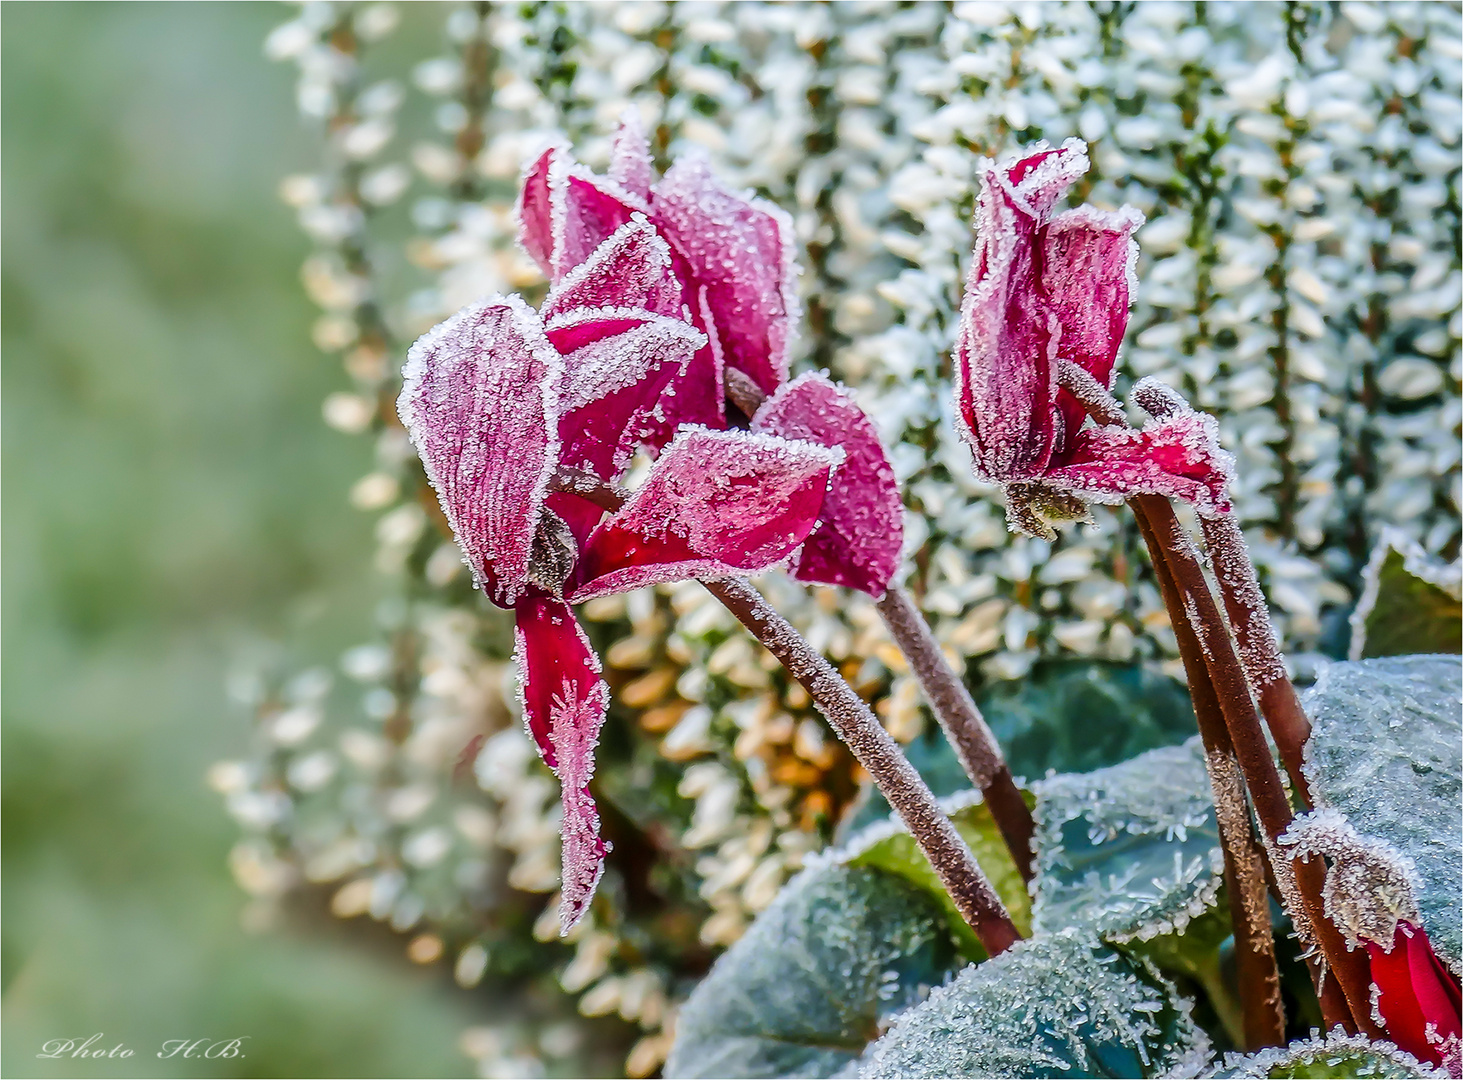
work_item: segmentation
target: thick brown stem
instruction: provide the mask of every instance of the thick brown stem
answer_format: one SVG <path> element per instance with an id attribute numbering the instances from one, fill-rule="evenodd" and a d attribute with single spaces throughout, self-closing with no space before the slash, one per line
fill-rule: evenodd
<path id="1" fill-rule="evenodd" d="M 1302 767 L 1304 745 L 1311 729 L 1286 670 L 1283 657 L 1268 616 L 1268 609 L 1241 529 L 1231 514 L 1200 518 L 1200 526 L 1226 612 L 1237 641 L 1239 657 L 1294 789 L 1309 807 L 1312 802 Z M 1180 395 L 1157 381 L 1145 380 L 1135 390 L 1135 397 L 1147 413 L 1159 419 L 1189 407 Z"/>
<path id="2" fill-rule="evenodd" d="M 766 604 L 762 596 L 744 578 L 703 583 L 808 691 L 816 705 L 902 819 L 966 921 L 972 926 L 990 956 L 998 955 L 1021 938 L 1005 908 L 950 819 L 940 809 L 926 784 L 864 702 L 821 655 L 813 651 L 796 630 Z"/>
<path id="3" fill-rule="evenodd" d="M 1131 500 L 1143 508 L 1157 544 L 1162 548 L 1179 597 L 1183 616 L 1195 633 L 1259 822 L 1262 828 L 1281 890 L 1296 923 L 1305 918 L 1324 959 L 1340 984 L 1354 1021 L 1347 1028 L 1377 1037 L 1381 1034 L 1371 1019 L 1369 966 L 1363 953 L 1347 951 L 1345 940 L 1326 916 L 1322 898 L 1325 870 L 1320 861 L 1291 860 L 1278 853 L 1277 839 L 1290 825 L 1293 815 L 1241 665 L 1209 586 L 1191 538 L 1182 528 L 1166 498 L 1144 494 Z"/>
<path id="4" fill-rule="evenodd" d="M 954 673 L 913 599 L 905 590 L 891 585 L 877 607 L 896 645 L 906 658 L 967 776 L 982 795 L 1023 879 L 1029 882 L 1034 874 L 1035 849 L 1033 816 L 1012 776 L 997 743 L 963 681 Z"/>
<path id="5" fill-rule="evenodd" d="M 1252 1050 L 1284 1043 L 1284 1014 L 1267 897 L 1263 851 L 1253 835 L 1243 781 L 1223 714 L 1195 632 L 1188 624 L 1163 545 L 1159 543 L 1145 509 L 1135 501 L 1131 506 L 1149 552 L 1186 672 L 1206 758 L 1224 859 L 1224 872 L 1235 939 L 1237 969 L 1246 1049 Z M 1328 1028 L 1346 1017 L 1345 1005 L 1336 1016 L 1322 1012 Z"/>

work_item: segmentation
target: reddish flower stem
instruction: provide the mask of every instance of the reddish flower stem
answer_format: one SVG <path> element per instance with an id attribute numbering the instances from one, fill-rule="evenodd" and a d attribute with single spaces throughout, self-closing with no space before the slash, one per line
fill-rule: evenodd
<path id="1" fill-rule="evenodd" d="M 847 745 L 908 828 L 959 911 L 978 936 L 989 955 L 996 956 L 1021 938 L 1001 901 L 948 816 L 941 811 L 931 791 L 865 703 L 825 659 L 742 578 L 702 583 L 806 689 L 840 739 Z M 560 467 L 551 483 L 551 491 L 573 492 L 612 512 L 624 504 L 625 494 L 587 472 Z"/>
<path id="2" fill-rule="evenodd" d="M 916 604 L 906 591 L 893 585 L 876 605 L 895 643 L 905 655 L 935 715 L 969 779 L 979 789 L 1025 882 L 1034 876 L 1035 850 L 1033 817 L 1001 753 L 997 743 L 963 681 L 955 675 Z"/>
<path id="3" fill-rule="evenodd" d="M 1313 804 L 1302 768 L 1304 746 L 1312 730 L 1287 673 L 1279 645 L 1269 620 L 1267 606 L 1240 527 L 1231 515 L 1200 518 L 1200 527 L 1225 609 L 1236 638 L 1239 657 L 1292 784 L 1307 806 Z M 1160 419 L 1188 405 L 1170 388 L 1152 382 L 1140 385 L 1134 397 L 1149 414 Z"/>
<path id="4" fill-rule="evenodd" d="M 962 679 L 953 671 L 924 616 L 907 592 L 892 585 L 877 606 L 894 643 L 906 657 L 925 697 L 967 776 L 983 797 L 1023 879 L 1029 882 L 1035 873 L 1034 819 L 1006 764 L 1002 752 Z M 745 374 L 729 367 L 724 375 L 727 395 L 733 404 L 750 419 L 767 398 L 759 386 Z"/>
<path id="5" fill-rule="evenodd" d="M 702 582 L 807 690 L 830 725 L 864 767 L 916 840 L 961 914 L 973 928 L 991 957 L 1000 954 L 1021 938 L 1007 912 L 948 816 L 941 811 L 928 787 L 867 706 L 821 654 L 815 652 L 790 624 L 768 606 L 762 597 L 744 578 Z"/>

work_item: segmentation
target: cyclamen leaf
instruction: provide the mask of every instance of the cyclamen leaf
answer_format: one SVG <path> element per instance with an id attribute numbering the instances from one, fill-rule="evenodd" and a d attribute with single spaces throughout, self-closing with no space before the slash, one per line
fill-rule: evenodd
<path id="1" fill-rule="evenodd" d="M 1147 1077 L 1194 1074 L 1210 1053 L 1208 1039 L 1189 1017 L 1190 1004 L 1145 961 L 1128 957 L 1075 930 L 1022 940 L 1000 956 L 962 971 L 954 981 L 933 991 L 926 1001 L 905 1011 L 862 1058 L 856 1075 L 868 1078 L 980 1077 Z"/>
<path id="2" fill-rule="evenodd" d="M 793 879 L 696 989 L 678 1015 L 675 1041 L 664 1071 L 668 1077 L 831 1077 L 852 1064 L 892 1014 L 916 1001 L 945 979 L 957 960 L 940 909 L 927 894 L 892 873 L 820 862 Z"/>
<path id="3" fill-rule="evenodd" d="M 1463 601 L 1463 576 L 1457 563 L 1448 566 L 1429 558 L 1421 547 L 1396 530 L 1385 529 L 1364 572 L 1365 589 L 1351 617 L 1352 635 L 1349 659 L 1427 653 L 1458 653 L 1463 646 Z"/>
<path id="4" fill-rule="evenodd" d="M 536 314 L 517 297 L 494 297 L 458 312 L 417 341 L 408 352 L 398 410 L 478 584 L 495 604 L 513 606 L 527 581 L 531 549 L 558 454 L 557 392 L 563 377 L 563 360 L 545 337 Z"/>
<path id="5" fill-rule="evenodd" d="M 1418 1061 L 1389 1042 L 1368 1040 L 1365 1036 L 1344 1034 L 1338 1031 L 1325 1037 L 1300 1040 L 1283 1047 L 1267 1048 L 1251 1055 L 1227 1054 L 1219 1067 L 1204 1075 L 1220 1080 L 1287 1080 L 1305 1078 L 1376 1078 L 1380 1080 L 1427 1080 L 1435 1077 L 1440 1079 L 1446 1074 Z"/>
<path id="6" fill-rule="evenodd" d="M 764 434 L 686 427 L 666 449 L 622 509 L 600 524 L 584 546 L 571 601 L 577 603 L 604 594 L 672 580 L 736 576 L 759 572 L 787 557 L 806 537 L 817 522 L 831 475 L 842 459 L 838 450 Z"/>
<path id="7" fill-rule="evenodd" d="M 520 600 L 516 608 L 515 649 L 524 719 L 541 755 L 560 780 L 562 805 L 562 888 L 560 912 L 561 928 L 566 933 L 586 913 L 603 871 L 603 859 L 610 847 L 599 834 L 600 818 L 589 788 L 594 766 L 594 750 L 609 701 L 608 687 L 600 677 L 600 664 L 574 614 L 563 601 L 535 592 Z"/>
<path id="8" fill-rule="evenodd" d="M 846 456 L 830 487 L 819 524 L 805 542 L 793 570 L 800 580 L 851 587 L 880 598 L 898 564 L 903 541 L 903 507 L 896 479 L 874 426 L 843 390 L 821 374 L 809 373 L 783 385 L 763 404 L 752 421 L 752 429 L 841 448 Z"/>
<path id="9" fill-rule="evenodd" d="M 1457 810 L 1463 798 L 1463 767 L 1458 748 L 1463 732 L 1458 704 L 1463 696 L 1463 678 L 1458 657 L 1422 655 L 1335 663 L 1324 668 L 1301 702 L 1312 721 L 1312 735 L 1305 748 L 1305 773 L 1318 800 L 1341 811 L 1359 832 L 1382 839 L 1414 861 L 1421 884 L 1416 897 L 1423 924 L 1439 957 L 1456 973 L 1463 971 L 1463 902 L 1458 885 L 1463 876 L 1463 826 Z"/>
<path id="10" fill-rule="evenodd" d="M 796 295 L 791 222 L 783 211 L 762 200 L 729 193 L 718 183 L 704 159 L 682 159 L 670 168 L 652 193 L 653 221 L 687 263 L 691 281 L 703 289 L 710 323 L 707 329 L 717 343 L 725 364 L 745 372 L 769 395 L 787 378 L 788 352 L 799 311 Z"/>
<path id="11" fill-rule="evenodd" d="M 1062 775 L 1035 783 L 1038 869 L 1032 920 L 1037 933 L 1054 933 L 1075 926 L 1114 941 L 1145 940 L 1182 931 L 1189 921 L 1215 905 L 1223 877 L 1223 861 L 1202 748 L 1196 736 L 1181 746 L 1155 749 L 1121 764 L 1085 774 Z"/>

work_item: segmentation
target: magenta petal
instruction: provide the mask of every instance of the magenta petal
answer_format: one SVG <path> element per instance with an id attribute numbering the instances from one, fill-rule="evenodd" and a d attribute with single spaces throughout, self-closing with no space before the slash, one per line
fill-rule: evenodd
<path id="1" fill-rule="evenodd" d="M 565 149 L 555 146 L 544 152 L 525 172 L 517 206 L 520 243 L 554 283 L 589 257 L 638 211 L 644 214 L 649 208 L 609 180 L 598 178 L 576 163 Z"/>
<path id="2" fill-rule="evenodd" d="M 810 373 L 786 384 L 759 409 L 751 425 L 755 430 L 842 448 L 846 458 L 832 480 L 819 523 L 804 543 L 793 574 L 804 581 L 851 587 L 880 598 L 899 563 L 902 542 L 903 507 L 896 479 L 873 424 L 842 390 L 823 375 Z"/>
<path id="3" fill-rule="evenodd" d="M 677 162 L 652 191 L 653 221 L 685 260 L 694 284 L 705 287 L 707 308 L 726 364 L 749 375 L 766 393 L 772 393 L 787 377 L 788 350 L 798 312 L 791 222 L 782 211 L 761 200 L 733 194 L 720 187 L 705 160 L 691 159 Z"/>
<path id="4" fill-rule="evenodd" d="M 585 544 L 575 573 L 580 584 L 569 597 L 574 602 L 666 581 L 734 576 L 761 571 L 786 557 L 806 538 L 818 521 L 831 475 L 843 456 L 838 450 L 760 433 L 684 428 L 660 456 L 646 478 L 620 511 L 603 521 Z"/>
<path id="5" fill-rule="evenodd" d="M 654 166 L 648 141 L 638 111 L 631 107 L 624 114 L 612 142 L 609 170 L 609 177 L 626 191 L 642 200 L 648 200 L 655 177 Z"/>
<path id="6" fill-rule="evenodd" d="M 563 602 L 534 591 L 516 604 L 515 649 L 524 719 L 542 757 L 560 779 L 562 803 L 562 894 L 560 910 L 561 931 L 567 933 L 585 914 L 599 882 L 609 844 L 600 836 L 600 820 L 589 786 L 594 767 L 594 750 L 609 701 L 608 688 L 600 676 L 600 663 L 570 608 Z"/>
<path id="7" fill-rule="evenodd" d="M 674 317 L 682 316 L 686 305 L 683 287 L 673 274 L 670 249 L 643 215 L 636 213 L 597 248 L 589 257 L 566 274 L 551 291 L 541 307 L 541 317 L 548 323 L 557 315 L 579 308 L 634 308 Z"/>
<path id="8" fill-rule="evenodd" d="M 1063 438 L 1063 427 L 1053 406 L 1056 388 L 1054 374 L 1063 322 L 1042 285 L 1038 251 L 1039 232 L 1056 200 L 1088 167 L 1084 146 L 1071 139 L 1058 151 L 1040 145 L 1027 158 L 987 168 L 975 211 L 977 240 L 963 300 L 955 356 L 959 418 L 973 452 L 977 474 L 992 482 L 1005 483 L 1038 478 Z"/>
<path id="9" fill-rule="evenodd" d="M 537 316 L 517 297 L 495 297 L 457 313 L 418 340 L 408 352 L 398 410 L 479 586 L 499 605 L 512 607 L 527 580 L 530 552 L 550 480 L 557 463 L 558 391 L 563 375 L 563 361 L 544 335 Z"/>
<path id="10" fill-rule="evenodd" d="M 1226 491 L 1233 469 L 1233 458 L 1218 447 L 1217 426 L 1212 417 L 1185 409 L 1135 430 L 1108 426 L 1084 429 L 1069 441 L 1068 447 L 1043 477 L 1044 482 L 1099 502 L 1118 502 L 1133 494 L 1156 494 L 1190 501 L 1201 514 L 1227 513 L 1231 508 Z"/>
<path id="11" fill-rule="evenodd" d="M 1088 372 L 1104 388 L 1109 388 L 1119 347 L 1126 332 L 1138 247 L 1131 235 L 1145 222 L 1142 213 L 1129 206 L 1111 214 L 1086 206 L 1054 216 L 1041 238 L 1041 288 L 1061 327 L 1056 351 L 1059 358 L 1071 361 Z M 1065 434 L 1071 435 L 1080 430 L 1087 415 L 1084 406 L 1066 389 L 1056 391 Z"/>
<path id="12" fill-rule="evenodd" d="M 1374 1008 L 1394 1043 L 1422 1061 L 1443 1066 L 1452 1076 L 1458 1076 L 1459 1043 L 1463 1030 L 1460 1020 L 1460 982 L 1437 957 L 1423 928 L 1400 920 L 1388 949 L 1375 942 L 1366 941 L 1372 975 Z"/>
<path id="13" fill-rule="evenodd" d="M 553 216 L 549 182 L 552 164 L 557 157 L 564 156 L 566 152 L 560 147 L 552 147 L 541 154 L 524 172 L 517 206 L 519 227 L 518 242 L 546 274 L 550 273 L 553 257 Z"/>
<path id="14" fill-rule="evenodd" d="M 559 431 L 563 446 L 559 459 L 565 464 L 590 470 L 603 479 L 613 479 L 626 465 L 638 442 L 648 437 L 662 418 L 658 410 L 668 385 L 683 374 L 707 339 L 691 325 L 683 321 L 632 309 L 585 309 L 560 315 L 549 324 L 548 337 L 563 354 L 566 372 Z"/>

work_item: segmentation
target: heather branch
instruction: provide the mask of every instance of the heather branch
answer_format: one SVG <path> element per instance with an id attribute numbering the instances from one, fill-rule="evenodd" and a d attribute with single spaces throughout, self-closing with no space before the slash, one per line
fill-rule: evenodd
<path id="1" fill-rule="evenodd" d="M 895 644 L 905 656 L 933 712 L 970 781 L 980 791 L 1024 881 L 1033 878 L 1035 858 L 1033 817 L 1005 762 L 999 746 L 963 682 L 952 669 L 919 608 L 905 590 L 891 585 L 876 606 Z M 748 418 L 754 416 L 766 398 L 760 387 L 743 372 L 729 367 L 724 376 L 727 396 Z"/>
<path id="2" fill-rule="evenodd" d="M 940 809 L 926 784 L 862 699 L 819 653 L 815 652 L 790 624 L 768 606 L 759 593 L 743 578 L 702 583 L 806 689 L 821 712 L 907 826 L 954 903 L 993 957 L 1021 938 L 1002 903 L 949 818 Z M 575 493 L 612 512 L 623 504 L 623 493 L 589 473 L 560 467 L 551 485 L 554 490 Z"/>

